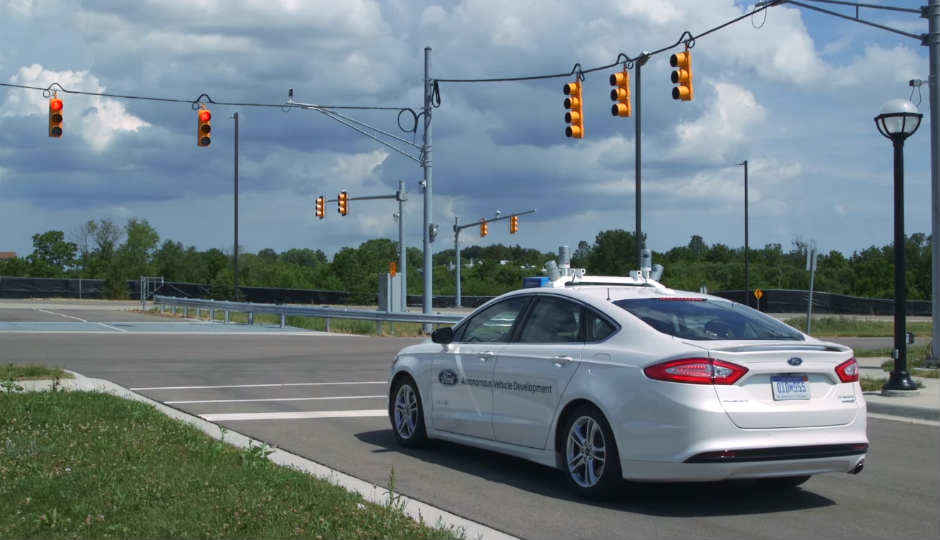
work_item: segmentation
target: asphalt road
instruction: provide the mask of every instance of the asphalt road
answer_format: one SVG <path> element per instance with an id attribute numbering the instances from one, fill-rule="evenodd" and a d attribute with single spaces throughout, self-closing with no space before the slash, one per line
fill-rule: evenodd
<path id="1" fill-rule="evenodd" d="M 870 418 L 871 452 L 862 475 L 826 475 L 813 478 L 804 488 L 785 493 L 760 491 L 751 483 L 692 485 L 632 485 L 619 500 L 601 504 L 584 502 L 567 494 L 556 471 L 517 459 L 447 443 L 416 451 L 397 448 L 384 413 L 385 374 L 395 351 L 416 340 L 351 336 L 293 335 L 161 335 L 127 332 L 123 333 L 28 334 L 0 332 L 0 362 L 34 362 L 62 366 L 90 376 L 107 379 L 191 413 L 204 416 L 262 414 L 262 418 L 215 420 L 220 424 L 366 480 L 384 485 L 393 469 L 398 489 L 410 496 L 515 535 L 530 538 L 813 538 L 936 538 L 938 534 L 940 428 Z M 275 415 L 300 415 L 300 419 L 276 419 Z M 112 312 L 105 322 L 117 322 L 121 317 Z M 0 310 L 0 320 L 10 315 Z"/>

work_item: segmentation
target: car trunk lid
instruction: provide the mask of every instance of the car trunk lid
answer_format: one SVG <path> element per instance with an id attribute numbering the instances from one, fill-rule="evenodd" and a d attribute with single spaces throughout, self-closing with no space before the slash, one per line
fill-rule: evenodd
<path id="1" fill-rule="evenodd" d="M 821 343 L 796 343 L 792 341 L 766 342 L 743 344 L 739 341 L 720 342 L 686 342 L 704 348 L 711 358 L 723 360 L 747 368 L 748 372 L 732 385 L 714 385 L 715 390 L 722 406 L 732 422 L 740 428 L 757 429 L 834 426 L 848 424 L 854 420 L 858 410 L 857 405 L 856 384 L 841 383 L 834 368 L 852 357 L 851 350 L 840 345 Z"/>

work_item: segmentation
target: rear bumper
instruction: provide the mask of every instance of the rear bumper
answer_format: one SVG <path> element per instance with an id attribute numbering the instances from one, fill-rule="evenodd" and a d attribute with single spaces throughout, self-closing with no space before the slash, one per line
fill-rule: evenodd
<path id="1" fill-rule="evenodd" d="M 643 481 L 716 481 L 734 479 L 752 479 L 811 475 L 834 472 L 848 473 L 855 471 L 865 458 L 865 454 L 807 459 L 763 461 L 753 461 L 733 463 L 677 463 L 638 461 L 621 461 L 625 479 Z"/>

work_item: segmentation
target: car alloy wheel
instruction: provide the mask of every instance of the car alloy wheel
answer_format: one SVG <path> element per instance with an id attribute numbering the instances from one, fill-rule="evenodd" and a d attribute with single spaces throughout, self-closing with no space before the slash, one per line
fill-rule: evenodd
<path id="1" fill-rule="evenodd" d="M 404 440 L 410 440 L 414 435 L 418 424 L 419 408 L 417 395 L 409 383 L 404 383 L 399 388 L 395 398 L 394 409 L 394 422 L 396 431 L 400 438 Z"/>
<path id="2" fill-rule="evenodd" d="M 568 433 L 565 456 L 569 476 L 577 485 L 583 488 L 593 488 L 599 483 L 604 474 L 608 455 L 604 432 L 599 423 L 589 416 L 581 416 L 571 426 Z"/>

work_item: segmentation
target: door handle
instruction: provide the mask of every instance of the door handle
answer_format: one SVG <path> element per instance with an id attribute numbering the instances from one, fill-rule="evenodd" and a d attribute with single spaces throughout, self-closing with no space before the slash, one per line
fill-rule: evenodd
<path id="1" fill-rule="evenodd" d="M 557 367 L 562 367 L 573 361 L 573 357 L 564 355 L 557 355 L 553 357 L 554 361 L 554 365 Z"/>
<path id="2" fill-rule="evenodd" d="M 486 362 L 490 359 L 495 357 L 496 353 L 492 351 L 484 351 L 486 352 L 482 352 L 480 357 L 480 361 L 485 363 Z"/>

